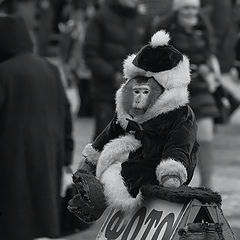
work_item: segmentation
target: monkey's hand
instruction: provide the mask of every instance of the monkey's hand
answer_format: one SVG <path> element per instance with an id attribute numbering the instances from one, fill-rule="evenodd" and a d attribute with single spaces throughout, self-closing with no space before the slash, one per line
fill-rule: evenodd
<path id="1" fill-rule="evenodd" d="M 165 187 L 171 187 L 176 188 L 180 187 L 181 183 L 181 181 L 179 177 L 180 176 L 174 175 L 166 175 L 162 177 L 162 185 Z"/>
<path id="2" fill-rule="evenodd" d="M 89 172 L 90 172 L 95 175 L 96 167 L 95 165 L 90 162 L 86 156 L 83 156 L 79 164 L 78 169 L 83 170 Z"/>
<path id="3" fill-rule="evenodd" d="M 85 171 L 93 173 L 95 175 L 96 166 L 97 164 L 100 153 L 96 150 L 93 148 L 92 144 L 87 144 L 83 150 L 82 152 L 82 156 L 79 162 L 78 169 L 85 170 Z"/>

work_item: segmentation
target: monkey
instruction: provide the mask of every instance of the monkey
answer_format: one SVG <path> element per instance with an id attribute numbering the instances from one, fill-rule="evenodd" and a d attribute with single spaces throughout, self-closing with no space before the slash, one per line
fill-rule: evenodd
<path id="1" fill-rule="evenodd" d="M 128 81 L 126 85 L 124 86 L 122 90 L 123 92 L 122 105 L 124 109 L 128 114 L 134 118 L 144 114 L 156 101 L 159 97 L 164 91 L 164 88 L 152 77 L 151 77 L 138 76 Z"/>
<path id="2" fill-rule="evenodd" d="M 188 85 L 191 80 L 190 76 L 189 59 L 168 43 L 170 39 L 169 35 L 164 31 L 160 31 L 152 36 L 150 43 L 146 45 L 136 54 L 129 55 L 123 64 L 123 76 L 125 81 L 117 91 L 115 99 L 116 109 L 114 117 L 105 129 L 93 142 L 86 145 L 82 153 L 83 158 L 79 161 L 79 166 L 73 180 L 78 190 L 78 194 L 69 202 L 68 209 L 83 221 L 89 222 L 97 220 L 109 205 L 128 214 L 143 204 L 142 187 L 152 185 L 177 188 L 182 185 L 186 185 L 190 183 L 197 160 L 198 144 L 196 139 L 197 127 L 194 113 L 189 105 Z"/>

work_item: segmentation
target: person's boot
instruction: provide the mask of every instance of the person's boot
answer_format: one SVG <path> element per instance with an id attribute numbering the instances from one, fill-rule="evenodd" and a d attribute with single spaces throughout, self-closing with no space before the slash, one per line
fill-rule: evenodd
<path id="1" fill-rule="evenodd" d="M 69 201 L 68 210 L 84 222 L 89 223 L 93 222 L 99 219 L 105 210 L 107 206 L 103 190 L 103 186 L 101 182 L 91 173 L 84 170 L 78 170 L 73 176 L 73 181 L 76 187 L 78 194 L 76 195 Z"/>

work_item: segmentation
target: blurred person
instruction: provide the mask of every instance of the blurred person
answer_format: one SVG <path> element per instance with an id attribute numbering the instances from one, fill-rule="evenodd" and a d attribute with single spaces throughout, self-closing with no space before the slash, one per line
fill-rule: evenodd
<path id="1" fill-rule="evenodd" d="M 215 35 L 216 47 L 216 55 L 220 64 L 220 78 L 222 86 L 224 86 L 225 90 L 231 96 L 230 112 L 227 119 L 229 120 L 233 112 L 237 109 L 240 104 L 240 98 L 239 93 L 240 89 L 239 74 L 239 67 L 237 63 L 237 60 L 239 56 L 237 45 L 238 37 L 239 33 L 240 13 L 239 0 L 223 0 L 219 1 L 215 0 L 202 0 L 204 10 L 208 15 L 211 21 Z M 229 122 L 228 121 L 224 121 L 223 123 Z"/>
<path id="2" fill-rule="evenodd" d="M 148 24 L 149 20 L 145 15 L 138 10 L 139 2 L 138 0 L 109 0 L 104 2 L 100 9 L 91 20 L 88 26 L 84 46 L 84 54 L 85 60 L 92 74 L 91 90 L 93 105 L 93 113 L 95 120 L 95 131 L 94 138 L 99 135 L 113 117 L 115 109 L 115 93 L 123 81 L 122 70 L 122 62 L 126 55 L 139 50 L 141 46 L 148 42 L 150 34 L 148 32 L 150 29 Z"/>
<path id="3" fill-rule="evenodd" d="M 49 50 L 50 43 L 52 39 L 50 38 L 53 36 L 54 28 L 55 7 L 55 1 L 53 0 L 39 0 L 35 2 L 36 8 L 36 16 L 38 24 L 37 25 L 36 29 L 37 49 L 38 54 L 42 56 L 48 56 L 50 55 Z M 23 0 L 26 1 L 28 0 Z"/>
<path id="4" fill-rule="evenodd" d="M 68 168 L 71 163 L 73 147 L 72 130 L 72 124 L 69 106 L 57 68 L 46 60 L 33 54 L 33 45 L 23 19 L 14 17 L 0 17 L 0 71 L 0 167 L 2 171 L 0 175 L 0 187 L 1 191 L 0 204 L 0 239 L 13 240 L 31 240 L 38 237 L 58 237 L 60 233 L 60 193 L 62 172 Z"/>
<path id="5" fill-rule="evenodd" d="M 203 10 L 208 16 L 210 20 L 213 27 L 215 37 L 216 45 L 216 55 L 220 64 L 222 74 L 230 73 L 232 68 L 234 67 L 234 63 L 236 58 L 236 52 L 235 47 L 236 45 L 239 28 L 238 24 L 239 20 L 239 13 L 240 13 L 238 4 L 236 0 L 220 0 L 222 1 L 214 0 L 201 0 L 203 8 Z"/>
<path id="6" fill-rule="evenodd" d="M 212 93 L 215 87 L 215 79 L 213 74 L 211 74 L 212 62 L 216 60 L 213 54 L 215 50 L 213 37 L 210 24 L 208 22 L 206 17 L 200 13 L 200 0 L 174 0 L 172 5 L 173 11 L 166 16 L 159 18 L 158 22 L 154 22 L 154 31 L 163 28 L 170 32 L 171 39 L 171 44 L 175 46 L 180 51 L 188 56 L 190 60 L 192 73 L 192 80 L 189 86 L 190 96 L 190 104 L 194 111 L 198 122 L 198 141 L 200 145 L 199 162 L 199 167 L 201 179 L 201 186 L 211 187 L 211 182 L 213 159 L 214 119 L 218 114 L 218 110 L 215 103 Z"/>
<path id="7" fill-rule="evenodd" d="M 36 1 L 34 0 L 15 0 L 15 15 L 17 15 L 23 18 L 29 30 L 34 31 L 37 25 L 36 12 L 37 14 Z"/>
<path id="8" fill-rule="evenodd" d="M 1 15 L 5 15 L 18 16 L 24 19 L 26 25 L 30 33 L 31 39 L 34 43 L 34 47 L 35 47 L 34 51 L 36 51 L 36 42 L 35 29 L 37 26 L 37 21 L 35 16 L 36 14 L 36 1 L 28 0 L 2 0 L 2 3 L 0 0 L 0 13 Z"/>
<path id="9" fill-rule="evenodd" d="M 68 20 L 64 23 L 60 23 L 59 27 L 61 34 L 61 56 L 64 67 L 69 84 L 76 85 L 78 90 L 80 101 L 80 106 L 77 115 L 80 117 L 88 117 L 92 115 L 91 107 L 92 109 L 90 90 L 90 81 L 91 75 L 90 71 L 86 65 L 83 55 L 83 43 L 85 38 L 87 25 L 94 11 L 91 9 L 95 7 L 86 0 L 83 1 L 73 0 L 68 8 Z"/>
<path id="10" fill-rule="evenodd" d="M 12 13 L 14 9 L 14 0 L 0 0 L 0 15 L 4 15 L 10 13 Z"/>

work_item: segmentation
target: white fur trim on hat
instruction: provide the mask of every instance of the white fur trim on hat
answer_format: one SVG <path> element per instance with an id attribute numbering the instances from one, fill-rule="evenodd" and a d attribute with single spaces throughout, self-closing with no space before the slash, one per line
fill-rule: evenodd
<path id="1" fill-rule="evenodd" d="M 151 38 L 151 40 L 149 44 L 154 48 L 160 46 L 168 45 L 169 40 L 170 42 L 170 37 L 168 33 L 164 30 L 163 30 L 156 32 Z"/>
<path id="2" fill-rule="evenodd" d="M 200 7 L 200 0 L 173 0 L 173 10 L 176 11 L 182 8 L 182 7 L 189 6 L 193 6 Z"/>
<path id="3" fill-rule="evenodd" d="M 128 56 L 124 61 L 123 65 L 123 69 L 124 77 L 129 80 L 130 79 L 138 75 L 143 76 L 144 76 L 144 75 L 146 71 L 143 69 L 139 68 L 133 64 L 133 61 L 136 56 L 136 54 L 132 54 Z"/>
<path id="4" fill-rule="evenodd" d="M 183 56 L 183 60 L 178 63 L 178 65 L 173 68 L 169 70 L 158 72 L 154 72 L 146 71 L 143 69 L 136 67 L 132 62 L 135 56 L 134 54 L 128 57 L 124 62 L 124 67 L 123 71 L 124 73 L 124 77 L 129 80 L 130 79 L 137 76 L 154 77 L 155 80 L 166 89 L 169 89 L 177 87 L 185 87 L 189 84 L 191 79 L 190 74 L 190 67 L 189 60 L 184 54 Z"/>
<path id="5" fill-rule="evenodd" d="M 168 89 L 180 87 L 185 87 L 189 84 L 191 80 L 190 73 L 190 67 L 189 60 L 184 54 L 183 56 L 183 60 L 179 62 L 177 66 L 169 70 L 163 71 L 158 73 L 146 72 L 145 76 L 148 77 L 154 77 L 155 80 L 161 84 L 164 88 Z"/>
<path id="6" fill-rule="evenodd" d="M 180 162 L 170 158 L 160 162 L 156 169 L 156 175 L 158 180 L 161 185 L 162 183 L 162 177 L 170 175 L 175 175 L 179 177 L 181 182 L 181 184 L 185 183 L 187 179 L 187 171 L 184 165 Z"/>

